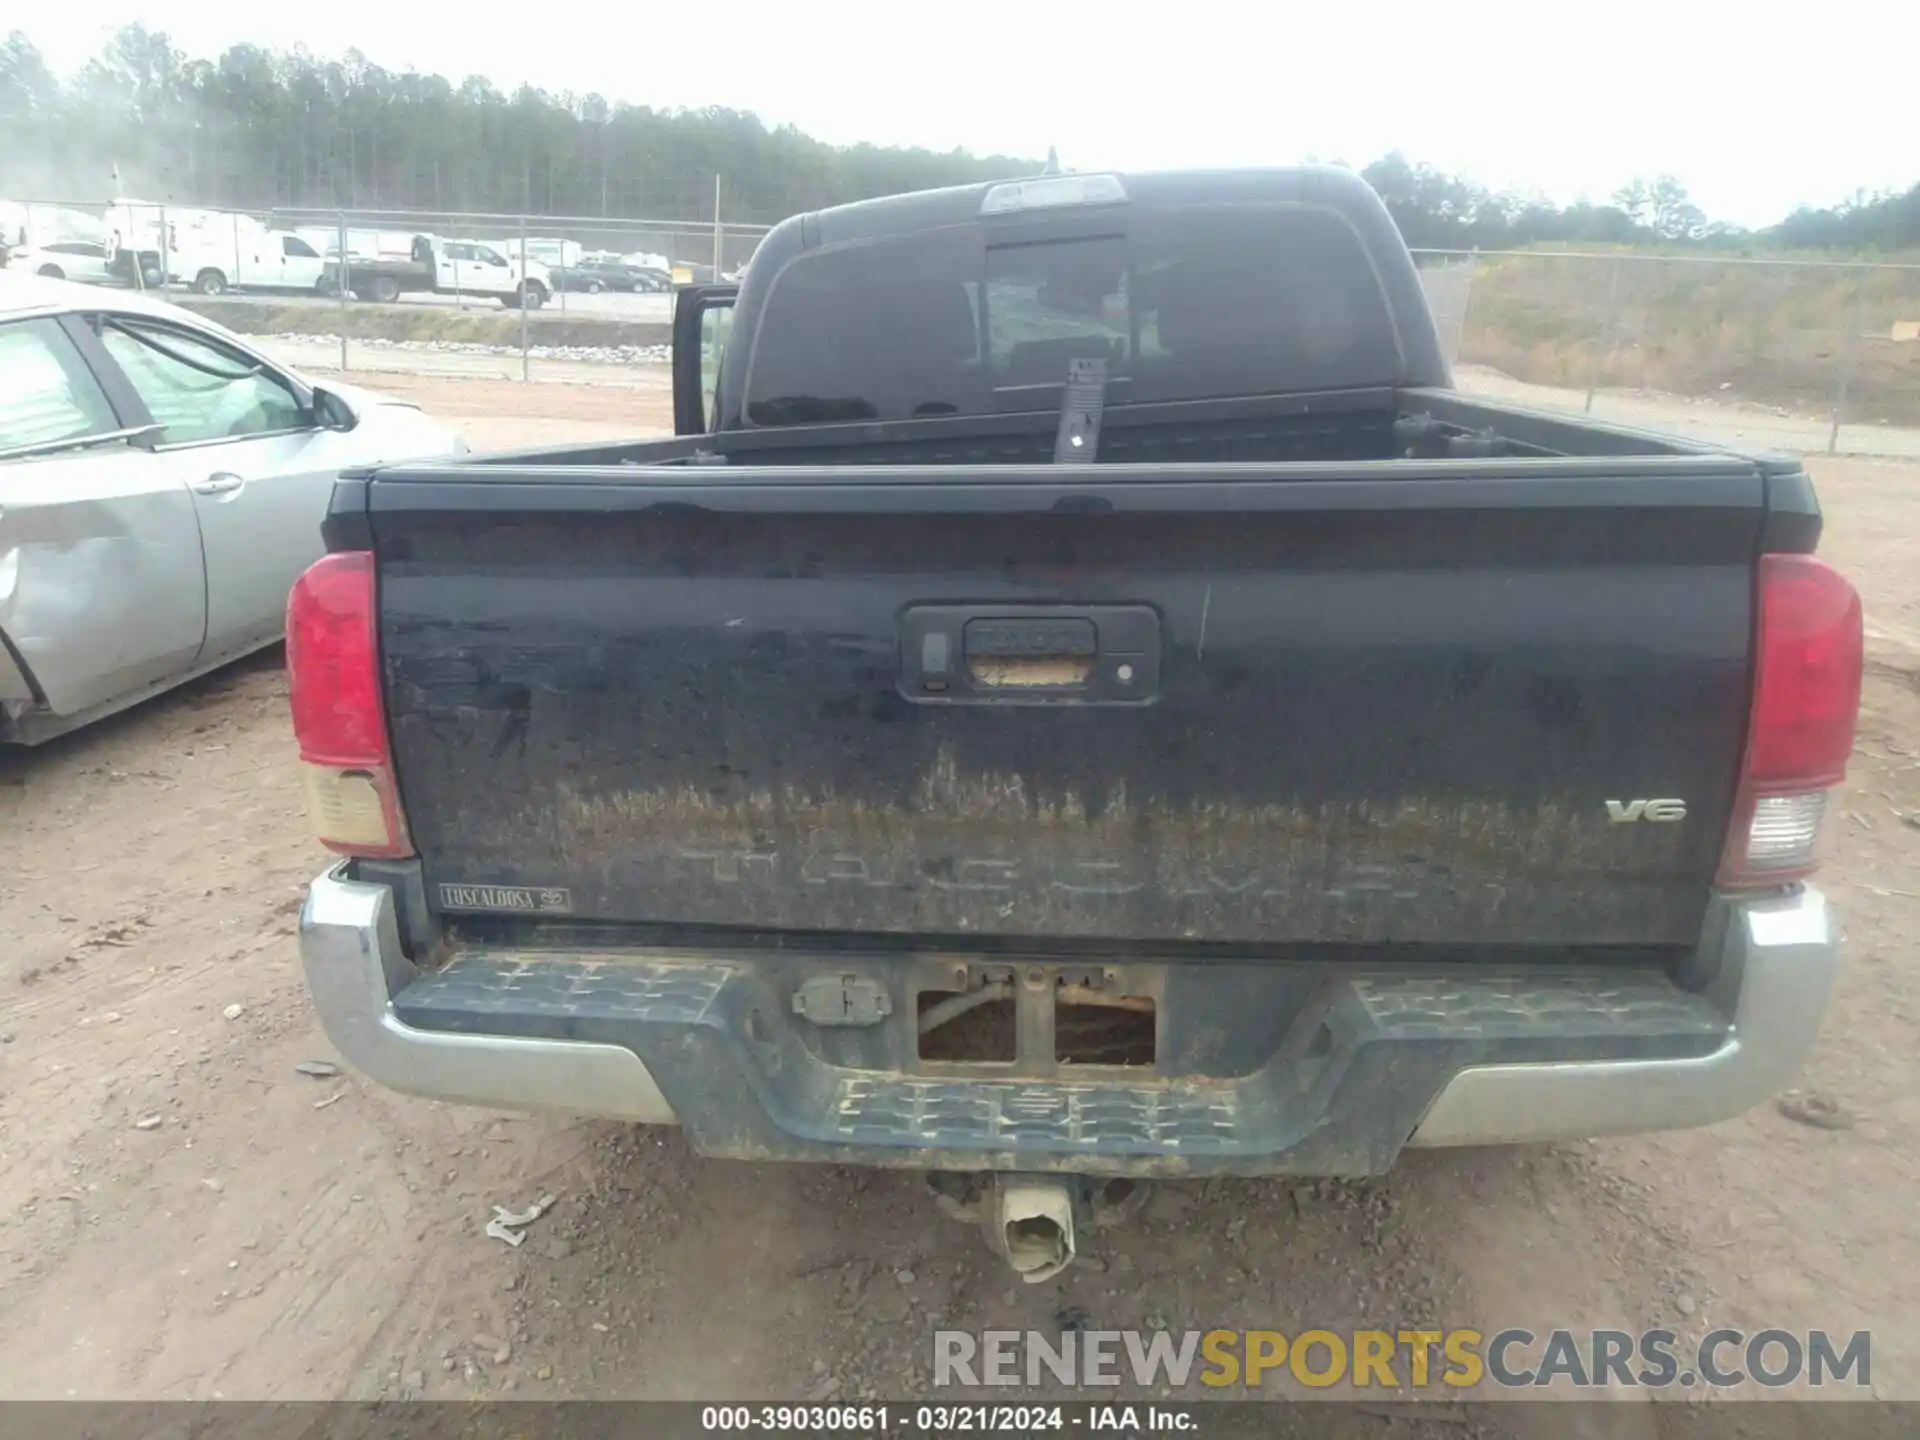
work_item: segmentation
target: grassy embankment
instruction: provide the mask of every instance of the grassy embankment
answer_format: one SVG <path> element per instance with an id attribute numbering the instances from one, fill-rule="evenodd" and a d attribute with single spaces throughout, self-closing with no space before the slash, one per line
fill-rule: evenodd
<path id="1" fill-rule="evenodd" d="M 1474 267 L 1458 357 L 1533 383 L 1738 398 L 1815 416 L 1829 413 L 1850 342 L 1852 347 L 1846 418 L 1855 423 L 1920 424 L 1920 341 L 1894 341 L 1896 326 L 1920 321 L 1920 270 L 1794 267 L 1622 257 L 1580 258 L 1544 252 L 1536 255 L 1479 258 Z M 466 308 L 420 304 L 324 306 L 186 297 L 181 302 L 243 334 L 346 334 L 353 339 L 476 343 L 518 349 L 521 314 L 480 304 Z M 526 316 L 530 343 L 549 346 L 643 346 L 669 343 L 668 323 L 562 313 L 551 308 Z"/>
<path id="2" fill-rule="evenodd" d="M 1808 414 L 1826 415 L 1852 346 L 1846 417 L 1855 422 L 1901 424 L 1920 422 L 1920 340 L 1895 341 L 1896 326 L 1920 322 L 1920 270 L 1859 269 L 1556 256 L 1481 257 L 1475 266 L 1459 355 L 1463 362 L 1487 365 L 1528 382 L 1583 388 L 1595 379 L 1602 388 L 1642 389 L 1694 396 L 1724 395 Z"/>
<path id="3" fill-rule="evenodd" d="M 521 339 L 521 313 L 478 302 L 470 307 L 408 303 L 385 305 L 352 302 L 347 307 L 191 296 L 171 296 L 175 302 L 243 335 L 341 335 L 343 328 L 349 339 L 424 342 L 474 343 L 518 349 Z M 671 326 L 665 321 L 640 321 L 546 310 L 526 315 L 527 340 L 533 345 L 612 347 L 668 344 Z"/>

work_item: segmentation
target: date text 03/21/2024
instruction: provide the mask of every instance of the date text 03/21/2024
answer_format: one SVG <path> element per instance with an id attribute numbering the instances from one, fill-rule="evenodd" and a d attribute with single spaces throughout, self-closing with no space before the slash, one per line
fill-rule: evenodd
<path id="1" fill-rule="evenodd" d="M 717 1433 L 798 1434 L 911 1434 L 1080 1432 L 1122 1435 L 1193 1432 L 1197 1427 L 1191 1407 L 1116 1404 L 1040 1405 L 948 1404 L 928 1405 L 758 1405 L 706 1406 L 701 1411 L 701 1429 Z"/>

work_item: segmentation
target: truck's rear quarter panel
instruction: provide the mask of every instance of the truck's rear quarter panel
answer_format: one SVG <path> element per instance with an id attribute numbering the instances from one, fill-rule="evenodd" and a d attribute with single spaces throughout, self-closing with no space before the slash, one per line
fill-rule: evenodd
<path id="1" fill-rule="evenodd" d="M 1585 466 L 1535 462 L 1428 467 L 1218 467 L 1211 472 L 865 472 L 858 480 L 769 472 L 680 478 L 399 474 L 371 485 L 389 716 L 403 800 L 434 903 L 445 885 L 532 887 L 577 919 L 1022 943 L 1203 941 L 1252 948 L 1367 942 L 1415 946 L 1692 945 L 1698 938 L 1732 798 L 1748 703 L 1752 565 L 1764 507 L 1761 478 L 1732 458 L 1661 458 Z M 1158 628 L 1142 697 L 1042 700 L 1018 688 L 958 699 L 919 687 L 917 607 L 1068 618 L 1116 606 Z M 1649 798 L 1683 800 L 1684 819 L 1615 820 L 1618 809 Z"/>

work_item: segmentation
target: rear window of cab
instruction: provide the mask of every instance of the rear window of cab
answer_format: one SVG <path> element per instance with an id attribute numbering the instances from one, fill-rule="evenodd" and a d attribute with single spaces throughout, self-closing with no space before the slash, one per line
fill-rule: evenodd
<path id="1" fill-rule="evenodd" d="M 1124 403 L 1393 385 L 1403 368 L 1392 312 L 1364 243 L 1342 215 L 1301 203 L 1149 209 L 1115 220 L 1113 234 L 1088 234 L 1083 223 L 1072 238 L 992 243 L 978 224 L 828 247 L 797 256 L 776 278 L 761 313 L 746 375 L 747 423 L 759 426 L 978 414 L 1049 407 L 1057 402 L 1072 359 L 1105 359 L 1113 401 Z"/>

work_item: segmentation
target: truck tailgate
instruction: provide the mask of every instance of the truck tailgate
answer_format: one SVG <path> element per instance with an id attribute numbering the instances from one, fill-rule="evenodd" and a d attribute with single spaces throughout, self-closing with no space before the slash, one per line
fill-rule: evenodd
<path id="1" fill-rule="evenodd" d="M 1697 939 L 1728 820 L 1748 710 L 1753 566 L 1766 500 L 1755 466 L 1727 456 L 1431 464 L 647 470 L 409 469 L 383 472 L 368 485 L 390 729 L 402 800 L 434 904 L 443 910 L 899 937 L 981 946 L 1112 941 L 1269 947 L 1351 943 L 1461 946 L 1690 944 Z"/>

